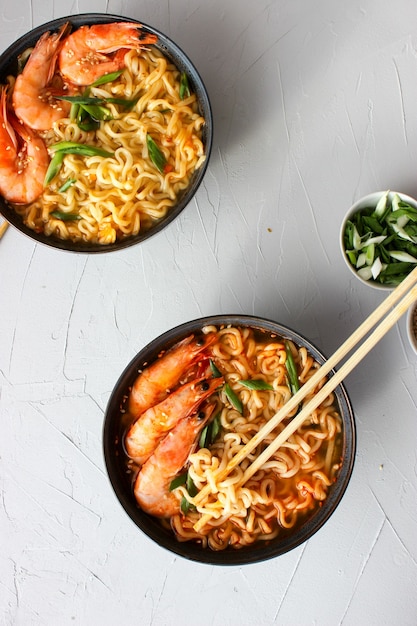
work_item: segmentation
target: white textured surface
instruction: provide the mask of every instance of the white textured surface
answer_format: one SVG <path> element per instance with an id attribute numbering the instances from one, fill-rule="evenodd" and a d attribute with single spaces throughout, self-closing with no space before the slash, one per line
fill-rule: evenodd
<path id="1" fill-rule="evenodd" d="M 256 0 L 174 0 L 87 0 L 70 3 L 60 0 L 1 0 L 0 50 L 34 26 L 69 13 L 107 12 L 139 19 L 167 33 L 191 56 L 209 88 L 215 120 L 215 143 L 208 172 L 194 202 L 161 234 L 141 246 L 117 253 L 92 257 L 71 255 L 36 245 L 10 227 L 0 244 L 0 625 L 42 625 L 241 626 L 332 626 L 415 625 L 417 621 L 417 359 L 407 342 L 405 316 L 345 381 L 355 410 L 358 432 L 357 462 L 349 488 L 334 516 L 306 545 L 278 559 L 246 567 L 212 567 L 188 562 L 159 548 L 138 531 L 119 505 L 107 480 L 100 444 L 103 414 L 111 389 L 124 367 L 144 344 L 176 324 L 207 314 L 244 313 L 269 317 L 302 332 L 326 354 L 331 354 L 385 296 L 356 283 L 342 261 L 338 243 L 340 223 L 347 208 L 362 195 L 389 187 L 417 197 L 417 2 L 413 0 Z"/>

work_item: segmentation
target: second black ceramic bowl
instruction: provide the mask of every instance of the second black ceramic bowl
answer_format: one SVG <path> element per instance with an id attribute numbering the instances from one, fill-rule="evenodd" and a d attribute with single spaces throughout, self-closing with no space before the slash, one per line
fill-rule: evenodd
<path id="1" fill-rule="evenodd" d="M 166 332 L 152 341 L 138 353 L 125 369 L 116 384 L 109 400 L 105 416 L 103 432 L 103 445 L 106 468 L 115 493 L 125 511 L 138 528 L 159 545 L 168 550 L 189 560 L 218 565 L 239 565 L 253 563 L 279 556 L 295 548 L 305 542 L 325 524 L 337 507 L 349 483 L 354 463 L 356 444 L 356 429 L 351 405 L 343 385 L 339 385 L 334 391 L 343 423 L 342 462 L 337 480 L 330 488 L 328 496 L 314 514 L 293 533 L 280 536 L 269 542 L 258 542 L 250 546 L 239 549 L 228 548 L 218 552 L 191 542 L 179 543 L 171 532 L 164 529 L 158 521 L 141 510 L 135 500 L 132 487 L 132 479 L 126 470 L 126 458 L 123 442 L 126 425 L 123 419 L 125 403 L 131 387 L 143 366 L 155 360 L 160 353 L 192 333 L 198 333 L 204 326 L 211 325 L 219 326 L 230 325 L 255 328 L 294 341 L 297 346 L 306 348 L 316 361 L 322 364 L 326 359 L 307 339 L 287 327 L 269 320 L 252 316 L 238 315 L 219 315 L 194 320 L 181 325 Z"/>
<path id="2" fill-rule="evenodd" d="M 156 35 L 158 39 L 155 45 L 180 71 L 187 74 L 191 91 L 196 94 L 201 115 L 205 118 L 205 124 L 202 130 L 202 138 L 205 149 L 206 159 L 200 168 L 196 171 L 190 184 L 179 197 L 176 205 L 170 209 L 166 216 L 149 229 L 134 236 L 119 240 L 112 244 L 96 244 L 66 241 L 36 232 L 25 225 L 20 217 L 0 195 L 0 212 L 6 220 L 24 234 L 36 241 L 58 249 L 74 252 L 91 253 L 99 253 L 119 250 L 142 242 L 158 233 L 174 220 L 190 202 L 196 193 L 202 181 L 208 165 L 212 146 L 213 132 L 212 112 L 209 97 L 202 79 L 198 71 L 190 59 L 180 47 L 168 37 L 153 27 L 140 22 L 142 31 L 146 34 Z M 60 18 L 49 22 L 35 28 L 20 38 L 5 50 L 0 56 L 0 84 L 5 84 L 8 75 L 16 76 L 18 65 L 18 56 L 37 42 L 44 32 L 56 32 L 65 22 L 70 22 L 74 30 L 84 25 L 89 25 L 123 21 L 136 22 L 136 20 L 116 15 L 97 13 L 89 13 Z"/>

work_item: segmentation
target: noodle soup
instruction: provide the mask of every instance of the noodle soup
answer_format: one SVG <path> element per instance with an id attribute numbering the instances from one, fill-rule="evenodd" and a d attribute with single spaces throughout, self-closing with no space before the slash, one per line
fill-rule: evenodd
<path id="1" fill-rule="evenodd" d="M 163 511 L 153 518 L 153 533 L 167 537 L 170 533 L 169 548 L 180 553 L 198 555 L 198 561 L 223 562 L 221 554 L 234 555 L 232 562 L 259 560 L 265 552 L 273 554 L 278 550 L 285 551 L 321 525 L 340 498 L 351 470 L 350 459 L 346 459 L 348 438 L 352 425 L 346 417 L 346 399 L 339 388 L 324 401 L 303 424 L 254 475 L 242 483 L 244 472 L 301 407 L 297 408 L 280 424 L 236 467 L 223 479 L 216 479 L 228 463 L 295 392 L 293 374 L 288 366 L 288 358 L 293 362 L 299 385 L 305 384 L 321 364 L 322 358 L 300 338 L 272 323 L 263 328 L 255 323 L 256 318 L 238 317 L 229 324 L 219 324 L 216 317 L 211 324 L 191 325 L 194 334 L 216 338 L 199 357 L 200 373 L 209 362 L 212 375 L 222 376 L 223 383 L 206 401 L 214 405 L 211 419 L 199 435 L 178 478 L 164 487 L 177 502 L 177 512 L 165 517 Z M 124 489 L 130 493 L 129 513 L 135 519 L 144 514 L 135 500 L 137 476 L 147 467 L 134 462 L 126 450 L 126 436 L 137 417 L 130 414 L 128 401 L 138 373 L 136 369 L 136 375 L 125 395 L 123 413 L 119 415 L 118 448 L 122 455 Z M 159 359 L 156 355 L 147 364 Z M 203 552 L 212 556 L 201 557 Z"/>
<path id="2" fill-rule="evenodd" d="M 51 109 L 54 113 L 62 108 L 62 117 L 53 121 L 48 128 L 36 129 L 37 113 L 30 110 L 29 123 L 34 125 L 28 129 L 44 144 L 53 167 L 46 172 L 44 163 L 35 170 L 28 159 L 25 163 L 31 188 L 35 178 L 38 186 L 44 184 L 43 192 L 33 200 L 26 192 L 8 199 L 8 184 L 2 189 L 1 210 L 6 219 L 33 238 L 53 246 L 76 251 L 98 252 L 121 248 L 146 239 L 172 221 L 189 202 L 202 180 L 211 148 L 211 113 L 209 101 L 200 77 L 190 61 L 178 47 L 162 34 L 149 27 L 132 23 L 132 30 L 140 30 L 139 38 L 146 43 L 139 49 L 126 50 L 120 70 L 106 74 L 90 84 L 77 85 L 61 75 L 61 69 L 58 61 L 50 90 L 54 94 Z M 67 23 L 72 29 L 69 35 L 65 31 L 62 35 L 63 43 L 84 27 L 112 29 L 127 22 L 123 17 L 93 14 L 60 19 L 34 30 L 4 53 L 0 60 L 0 81 L 7 90 L 7 117 L 19 116 L 24 107 L 17 107 L 16 87 L 26 96 L 26 88 L 17 81 L 44 34 L 58 35 Z M 116 58 L 121 50 L 115 50 L 108 58 Z"/>

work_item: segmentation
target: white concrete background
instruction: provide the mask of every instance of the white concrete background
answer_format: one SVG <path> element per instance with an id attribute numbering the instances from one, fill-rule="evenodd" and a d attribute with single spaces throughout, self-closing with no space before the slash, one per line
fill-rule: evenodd
<path id="1" fill-rule="evenodd" d="M 78 0 L 0 0 L 0 50 L 34 26 L 64 15 L 97 11 L 137 18 L 167 33 L 191 56 L 206 83 L 215 115 L 215 143 L 208 171 L 197 195 L 180 218 L 154 239 L 124 252 L 89 257 L 60 252 L 35 244 L 10 227 L 0 243 L 0 623 L 5 626 L 60 625 L 221 626 L 324 626 L 417 625 L 417 358 L 408 344 L 404 317 L 345 381 L 356 415 L 358 434 L 357 459 L 351 483 L 335 515 L 308 543 L 278 559 L 245 567 L 212 567 L 189 562 L 163 550 L 138 531 L 119 505 L 106 477 L 101 438 L 104 411 L 114 383 L 131 358 L 150 340 L 175 325 L 207 314 L 242 313 L 270 317 L 303 333 L 329 356 L 382 300 L 383 294 L 358 284 L 345 267 L 339 249 L 339 228 L 346 209 L 362 195 L 389 187 L 417 197 L 417 1 L 413 0 L 227 0 Z"/>

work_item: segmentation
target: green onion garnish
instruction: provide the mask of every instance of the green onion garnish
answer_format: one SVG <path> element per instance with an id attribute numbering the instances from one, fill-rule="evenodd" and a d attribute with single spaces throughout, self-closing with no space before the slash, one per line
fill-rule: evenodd
<path id="1" fill-rule="evenodd" d="M 213 378 L 219 378 L 223 376 L 212 359 L 210 359 L 209 364 L 210 364 L 210 368 Z"/>
<path id="2" fill-rule="evenodd" d="M 95 146 L 91 146 L 86 144 L 82 144 L 75 142 L 67 141 L 63 141 L 52 145 L 48 149 L 55 153 L 70 154 L 77 154 L 81 156 L 93 156 L 112 157 L 114 153 L 111 153 L 101 148 Z"/>
<path id="3" fill-rule="evenodd" d="M 120 77 L 124 70 L 123 69 L 110 73 L 106 74 L 97 79 L 96 81 L 92 83 L 91 87 L 94 87 L 102 85 L 115 80 Z"/>
<path id="4" fill-rule="evenodd" d="M 199 448 L 208 448 L 215 440 L 220 431 L 221 425 L 220 416 L 219 412 L 204 428 L 200 436 L 199 441 Z"/>
<path id="5" fill-rule="evenodd" d="M 285 344 L 286 352 L 286 368 L 288 373 L 290 388 L 293 395 L 295 395 L 299 388 L 300 387 L 298 377 L 296 366 L 294 361 L 289 343 L 286 340 Z"/>
<path id="6" fill-rule="evenodd" d="M 71 178 L 67 180 L 58 190 L 59 193 L 63 193 L 68 190 L 68 188 L 72 186 L 76 181 L 76 179 Z"/>
<path id="7" fill-rule="evenodd" d="M 54 211 L 49 214 L 52 216 L 63 221 L 73 221 L 81 219 L 81 216 L 77 214 L 74 214 L 57 211 Z"/>
<path id="8" fill-rule="evenodd" d="M 273 390 L 273 386 L 263 380 L 239 380 L 239 383 L 243 386 L 249 389 L 254 390 Z"/>
<path id="9" fill-rule="evenodd" d="M 184 72 L 181 73 L 180 82 L 179 95 L 181 100 L 183 100 L 191 95 L 187 74 Z"/>
<path id="10" fill-rule="evenodd" d="M 50 184 L 55 177 L 58 173 L 62 165 L 64 157 L 64 153 L 58 152 L 55 153 L 50 162 L 45 176 L 44 185 L 45 187 Z"/>
<path id="11" fill-rule="evenodd" d="M 166 163 L 166 159 L 164 155 L 151 136 L 147 134 L 146 138 L 149 155 L 150 159 L 158 170 L 163 174 Z"/>
<path id="12" fill-rule="evenodd" d="M 229 384 L 230 383 L 226 383 L 223 388 L 226 396 L 229 401 L 232 405 L 238 412 L 242 414 L 243 412 L 243 407 L 242 403 L 236 394 L 232 389 Z"/>
<path id="13" fill-rule="evenodd" d="M 169 490 L 172 491 L 180 486 L 184 485 L 186 483 L 187 479 L 187 472 L 185 472 L 174 478 L 171 482 L 169 486 Z"/>

